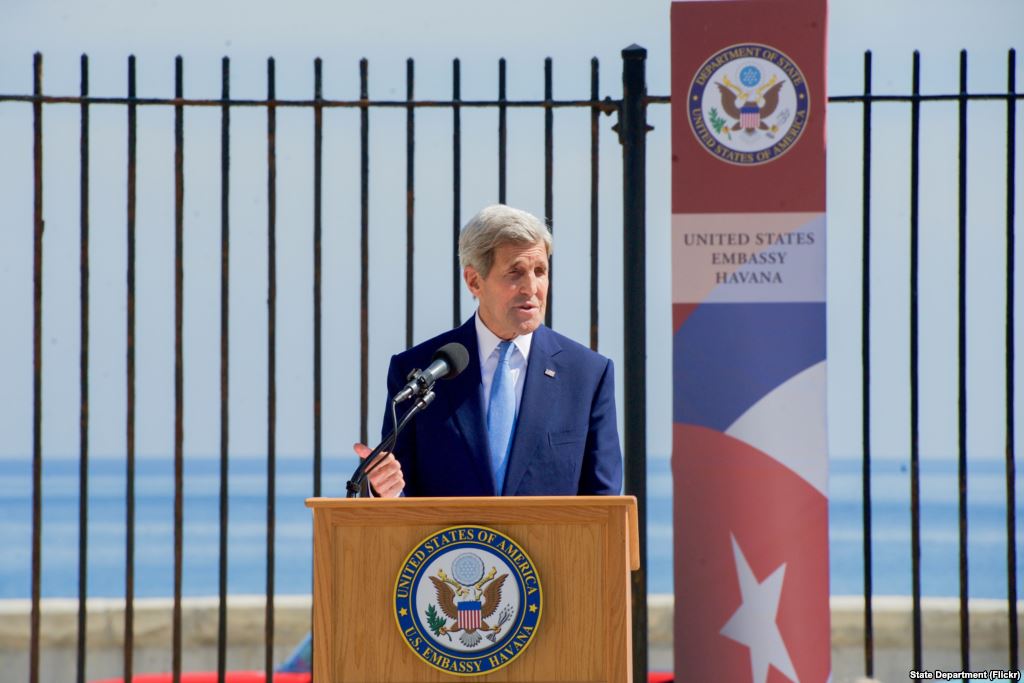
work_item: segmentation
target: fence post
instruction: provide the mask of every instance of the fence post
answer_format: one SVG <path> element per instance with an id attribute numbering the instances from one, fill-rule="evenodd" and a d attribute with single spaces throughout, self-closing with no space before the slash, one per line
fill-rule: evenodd
<path id="1" fill-rule="evenodd" d="M 634 44 L 622 50 L 623 66 L 623 95 L 617 128 L 623 151 L 624 355 L 624 397 L 625 493 L 637 497 L 639 526 L 640 570 L 632 574 L 633 681 L 647 681 L 648 658 L 646 566 L 647 550 L 646 523 L 646 326 L 645 192 L 646 138 L 647 133 L 645 64 L 647 49 Z"/>

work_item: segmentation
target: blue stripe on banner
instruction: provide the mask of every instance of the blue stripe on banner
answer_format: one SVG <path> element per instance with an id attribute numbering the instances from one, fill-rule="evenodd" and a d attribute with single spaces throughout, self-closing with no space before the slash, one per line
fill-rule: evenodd
<path id="1" fill-rule="evenodd" d="M 756 402 L 794 375 L 825 359 L 826 347 L 826 308 L 823 302 L 811 303 L 770 303 L 704 304 L 697 307 L 673 337 L 673 422 L 694 424 L 723 431 Z"/>

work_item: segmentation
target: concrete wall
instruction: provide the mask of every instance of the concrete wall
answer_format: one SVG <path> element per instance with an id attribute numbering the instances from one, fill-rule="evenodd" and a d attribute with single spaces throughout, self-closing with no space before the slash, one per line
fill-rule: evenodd
<path id="1" fill-rule="evenodd" d="M 886 683 L 908 680 L 912 664 L 912 600 L 908 597 L 877 597 L 873 599 L 874 658 L 875 678 Z M 954 598 L 928 598 L 922 600 L 922 662 L 927 670 L 961 671 L 961 659 L 959 600 Z M 1009 663 L 1009 634 L 1007 601 L 976 599 L 969 601 L 970 670 L 1008 669 Z M 862 597 L 833 597 L 831 601 L 833 670 L 836 683 L 853 680 L 864 671 L 864 614 Z M 1024 627 L 1024 601 L 1017 601 L 1017 622 Z"/>
<path id="2" fill-rule="evenodd" d="M 77 599 L 49 599 L 42 602 L 40 630 L 41 646 L 40 683 L 64 683 L 75 680 L 77 644 Z M 87 606 L 87 639 L 86 680 L 94 680 L 123 675 L 124 601 L 119 599 L 89 599 Z M 172 599 L 136 599 L 134 613 L 134 669 L 135 673 L 171 671 Z M 227 669 L 263 670 L 265 600 L 263 596 L 228 596 Z M 218 600 L 214 597 L 182 599 L 182 671 L 217 670 Z M 0 600 L 0 681 L 28 681 L 30 634 L 30 602 L 26 600 Z M 282 662 L 310 629 L 311 601 L 310 596 L 278 596 L 275 600 L 275 664 Z"/>
<path id="3" fill-rule="evenodd" d="M 875 679 L 888 683 L 907 680 L 911 662 L 911 601 L 905 597 L 880 597 L 874 599 Z M 41 682 L 60 683 L 75 679 L 77 631 L 77 600 L 44 600 L 41 621 Z M 87 680 L 120 676 L 123 669 L 123 600 L 93 599 L 88 601 L 87 638 Z M 864 672 L 863 599 L 859 597 L 835 597 L 831 599 L 832 627 L 833 682 L 840 683 L 860 680 Z M 135 637 L 134 664 L 136 673 L 171 670 L 171 601 L 167 599 L 140 599 L 135 602 Z M 262 670 L 264 654 L 264 598 L 260 596 L 230 596 L 229 600 L 227 668 Z M 923 603 L 924 665 L 929 669 L 960 670 L 959 607 L 958 600 L 928 598 Z M 1008 666 L 1008 627 L 1005 601 L 971 600 L 971 669 L 1002 669 Z M 214 670 L 216 666 L 218 607 L 217 598 L 190 598 L 183 600 L 183 670 Z M 27 681 L 31 606 L 27 600 L 0 601 L 0 681 Z M 306 596 L 280 596 L 275 601 L 275 663 L 282 662 L 310 629 L 310 598 Z M 673 596 L 650 596 L 650 665 L 652 670 L 672 670 Z M 1024 600 L 1018 604 L 1018 617 L 1024 625 Z"/>

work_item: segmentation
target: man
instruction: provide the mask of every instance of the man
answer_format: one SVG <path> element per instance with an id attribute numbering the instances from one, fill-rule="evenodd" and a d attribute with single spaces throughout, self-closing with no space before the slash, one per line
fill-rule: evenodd
<path id="1" fill-rule="evenodd" d="M 388 376 L 388 395 L 382 435 L 391 432 L 389 401 L 405 384 L 410 370 L 427 368 L 437 348 L 454 341 L 463 344 L 469 352 L 469 366 L 456 378 L 436 384 L 436 400 L 402 432 L 393 450 L 368 475 L 375 496 L 597 495 L 621 492 L 622 462 L 617 432 L 612 361 L 543 326 L 547 297 L 551 236 L 546 226 L 530 213 L 498 204 L 484 209 L 462 229 L 458 250 L 467 287 L 479 303 L 477 312 L 465 323 L 392 358 Z M 311 640 L 308 636 L 279 671 L 310 671 Z M 356 443 L 353 450 L 363 459 L 371 452 L 365 444 Z"/>
<path id="2" fill-rule="evenodd" d="M 368 475 L 375 496 L 597 495 L 621 492 L 622 460 L 617 432 L 612 361 L 542 325 L 547 301 L 551 235 L 544 223 L 529 213 L 500 204 L 482 209 L 461 231 L 458 253 L 467 287 L 479 303 L 476 313 L 464 324 L 393 357 L 388 374 L 388 400 L 405 385 L 410 370 L 427 368 L 436 349 L 450 342 L 461 342 L 469 352 L 469 366 L 456 378 L 436 384 L 436 400 L 403 431 L 390 455 Z M 354 444 L 355 453 L 365 458 L 369 450 L 364 444 Z M 391 430 L 390 410 L 385 410 L 384 434 Z"/>

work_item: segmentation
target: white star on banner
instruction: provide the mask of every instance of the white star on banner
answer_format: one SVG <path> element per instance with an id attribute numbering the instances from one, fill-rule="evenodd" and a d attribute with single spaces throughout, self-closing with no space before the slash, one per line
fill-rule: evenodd
<path id="1" fill-rule="evenodd" d="M 721 630 L 721 634 L 748 647 L 750 652 L 753 683 L 766 683 L 769 666 L 773 665 L 794 683 L 799 683 L 796 673 L 776 621 L 776 617 L 786 568 L 785 562 L 761 583 L 757 581 L 735 537 L 731 535 L 734 556 L 742 599 L 742 603 Z"/>

